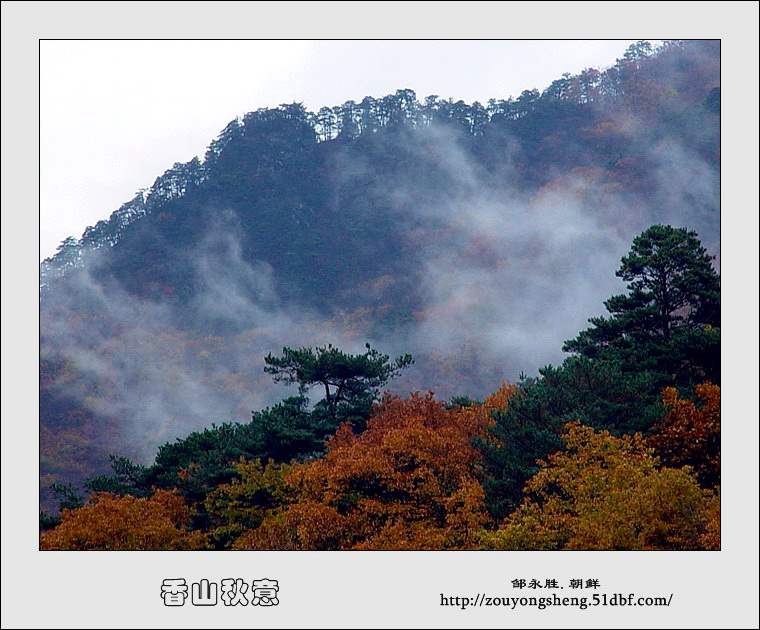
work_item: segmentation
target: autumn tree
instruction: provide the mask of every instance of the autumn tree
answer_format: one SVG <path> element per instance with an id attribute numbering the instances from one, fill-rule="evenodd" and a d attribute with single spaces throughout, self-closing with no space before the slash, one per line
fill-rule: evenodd
<path id="1" fill-rule="evenodd" d="M 663 393 L 663 403 L 667 410 L 667 414 L 663 421 L 654 427 L 649 443 L 656 451 L 666 465 L 677 468 L 688 465 L 692 467 L 701 484 L 706 487 L 714 487 L 720 484 L 720 388 L 710 383 L 702 383 L 695 388 L 696 400 L 681 399 L 676 388 L 666 388 Z"/>
<path id="2" fill-rule="evenodd" d="M 137 498 L 129 495 L 119 496 L 107 493 L 95 493 L 84 506 L 73 510 L 62 510 L 62 523 L 54 529 L 41 533 L 40 546 L 42 550 L 194 550 L 203 549 L 207 546 L 204 533 L 187 531 L 191 515 L 191 511 L 180 496 L 170 491 L 158 490 L 149 498 Z"/>
<path id="3" fill-rule="evenodd" d="M 477 440 L 476 444 L 484 456 L 483 464 L 487 473 L 484 484 L 489 512 L 498 520 L 505 518 L 522 502 L 524 484 L 541 469 L 537 462 L 562 447 L 561 433 L 565 422 L 575 419 L 592 428 L 608 430 L 615 435 L 646 430 L 661 419 L 662 412 L 657 393 L 657 385 L 649 373 L 624 372 L 617 361 L 595 361 L 582 357 L 570 357 L 560 366 L 547 366 L 539 370 L 539 376 L 523 382 L 506 408 L 495 413 L 495 423 L 489 430 L 491 441 Z"/>
<path id="4" fill-rule="evenodd" d="M 700 549 L 707 529 L 709 492 L 703 491 L 688 469 L 661 468 L 659 460 L 640 434 L 618 438 L 605 431 L 596 431 L 577 422 L 568 423 L 564 437 L 566 450 L 559 451 L 541 463 L 542 468 L 526 485 L 527 496 L 521 506 L 509 517 L 498 531 L 484 535 L 485 547 L 490 549 L 607 550 Z"/>
<path id="5" fill-rule="evenodd" d="M 714 492 L 707 495 L 707 504 L 705 510 L 705 529 L 700 539 L 701 547 L 706 550 L 721 550 L 721 501 L 720 486 Z"/>
<path id="6" fill-rule="evenodd" d="M 294 466 L 285 477 L 292 499 L 291 504 L 268 515 L 259 527 L 240 537 L 234 546 L 239 549 L 471 549 L 487 519 L 480 480 L 479 453 L 471 444 L 472 438 L 485 435 L 485 428 L 492 422 L 490 411 L 505 404 L 514 389 L 507 386 L 483 404 L 449 409 L 429 395 L 414 394 L 408 401 L 386 396 L 362 434 L 354 434 L 345 423 L 330 441 L 325 458 Z"/>

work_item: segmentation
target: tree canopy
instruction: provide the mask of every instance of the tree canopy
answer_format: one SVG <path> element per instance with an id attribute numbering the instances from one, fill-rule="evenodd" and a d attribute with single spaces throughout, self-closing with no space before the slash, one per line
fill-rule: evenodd
<path id="1" fill-rule="evenodd" d="M 599 432 L 575 422 L 567 425 L 563 438 L 567 447 L 541 462 L 541 469 L 526 485 L 527 498 L 498 531 L 485 536 L 486 546 L 491 549 L 596 550 L 700 549 L 708 526 L 712 494 L 701 489 L 688 469 L 660 468 L 659 461 L 640 434 L 617 438 L 604 431 Z"/>
<path id="2" fill-rule="evenodd" d="M 720 310 L 720 280 L 712 265 L 712 259 L 700 242 L 695 231 L 663 225 L 654 225 L 635 238 L 628 254 L 623 257 L 616 275 L 627 282 L 628 293 L 612 296 L 604 304 L 611 316 L 590 318 L 592 326 L 564 344 L 564 350 L 594 359 L 621 358 L 628 369 L 647 369 L 666 374 L 692 385 L 691 377 L 717 379 L 719 367 L 714 363 L 704 363 L 705 347 L 712 348 L 719 342 Z"/>
<path id="3" fill-rule="evenodd" d="M 719 278 L 712 266 L 712 260 L 693 231 L 655 224 L 635 238 L 617 273 L 628 285 L 628 293 L 614 296 L 604 302 L 611 316 L 591 318 L 592 326 L 564 345 L 564 350 L 573 353 L 559 367 L 547 366 L 539 370 L 539 378 L 526 381 L 507 409 L 497 414 L 491 431 L 496 441 L 479 443 L 490 476 L 484 483 L 489 508 L 495 517 L 502 518 L 511 513 L 522 500 L 522 489 L 527 480 L 539 471 L 537 461 L 561 446 L 560 433 L 564 424 L 572 420 L 615 435 L 648 431 L 663 420 L 665 413 L 661 391 L 665 388 L 679 388 L 689 391 L 704 381 L 718 382 L 720 371 L 720 303 Z M 712 445 L 716 436 L 713 432 L 707 440 Z"/>
<path id="4" fill-rule="evenodd" d="M 95 493 L 86 505 L 77 509 L 62 511 L 62 524 L 54 529 L 43 533 L 41 537 L 41 549 L 68 550 L 197 550 L 207 548 L 206 537 L 201 531 L 188 531 L 192 511 L 175 492 L 159 490 L 150 498 L 137 498 L 130 495 L 122 496 L 106 493 Z"/>
<path id="5" fill-rule="evenodd" d="M 377 397 L 380 388 L 414 362 L 410 354 L 401 355 L 391 362 L 389 356 L 380 353 L 366 344 L 366 353 L 355 355 L 348 354 L 330 344 L 315 349 L 309 348 L 292 349 L 288 347 L 283 348 L 282 356 L 275 356 L 270 353 L 265 359 L 265 371 L 273 375 L 275 382 L 283 381 L 287 384 L 299 384 L 299 393 L 304 394 L 312 387 L 319 386 L 324 388 L 324 403 L 327 408 L 334 412 L 340 404 L 359 402 Z"/>
<path id="6" fill-rule="evenodd" d="M 428 395 L 413 394 L 407 401 L 389 396 L 379 405 L 366 430 L 357 436 L 344 424 L 331 440 L 326 457 L 292 467 L 287 473 L 285 481 L 290 503 L 270 512 L 259 527 L 240 537 L 234 545 L 239 549 L 353 549 L 357 550 L 450 549 L 472 548 L 487 519 L 480 482 L 479 454 L 470 442 L 492 423 L 490 412 L 506 406 L 515 389 L 505 385 L 484 403 L 450 408 Z M 262 469 L 248 469 L 243 483 L 255 491 L 261 487 Z M 239 486 L 232 485 L 224 494 L 236 492 Z M 252 509 L 249 514 L 258 518 L 258 513 Z"/>
<path id="7" fill-rule="evenodd" d="M 58 254 L 41 265 L 40 465 L 42 509 L 52 509 L 51 492 L 60 498 L 61 518 L 40 513 L 45 549 L 135 548 L 376 549 L 569 548 L 717 548 L 720 544 L 720 280 L 706 249 L 719 252 L 720 79 L 719 41 L 632 45 L 613 67 L 563 75 L 544 90 L 532 89 L 481 104 L 431 96 L 421 100 L 409 89 L 308 112 L 300 102 L 251 112 L 229 123 L 202 158 L 174 166 L 105 220 L 63 243 Z M 624 289 L 604 302 L 607 311 L 564 346 L 570 355 L 558 365 L 541 366 L 530 356 L 561 324 L 558 305 L 573 301 L 598 315 L 589 285 L 621 234 L 634 240 L 616 272 Z M 389 381 L 413 364 L 408 353 L 394 359 L 371 348 L 324 346 L 329 338 L 371 339 L 413 351 L 419 368 L 405 373 L 400 396 L 380 396 Z M 479 402 L 502 379 L 523 369 L 533 374 Z M 273 404 L 271 379 L 298 389 Z"/>

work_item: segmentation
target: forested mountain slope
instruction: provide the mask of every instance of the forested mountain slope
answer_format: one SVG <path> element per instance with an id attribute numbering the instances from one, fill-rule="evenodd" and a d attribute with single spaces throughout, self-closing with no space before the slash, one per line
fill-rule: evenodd
<path id="1" fill-rule="evenodd" d="M 105 220 L 63 243 L 57 254 L 41 265 L 41 486 L 108 471 L 110 452 L 150 462 L 160 444 L 215 423 L 250 420 L 250 411 L 273 404 L 284 393 L 263 370 L 263 357 L 286 346 L 317 346 L 332 342 L 354 352 L 368 341 L 388 354 L 412 353 L 417 362 L 392 384 L 396 391 L 434 390 L 441 399 L 460 394 L 481 399 L 501 383 L 562 359 L 561 349 L 621 286 L 614 274 L 633 237 L 654 223 L 694 229 L 709 252 L 719 256 L 720 82 L 719 41 L 672 42 L 653 52 L 647 43 L 636 44 L 611 68 L 563 76 L 541 91 L 532 88 L 511 99 L 502 94 L 485 104 L 416 96 L 410 89 L 309 112 L 296 103 L 250 113 L 230 123 L 210 145 L 204 159 L 176 165 Z"/>

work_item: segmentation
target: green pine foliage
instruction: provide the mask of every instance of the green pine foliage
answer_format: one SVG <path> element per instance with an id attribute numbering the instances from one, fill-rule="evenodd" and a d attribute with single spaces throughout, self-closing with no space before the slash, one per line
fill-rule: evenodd
<path id="1" fill-rule="evenodd" d="M 565 344 L 564 350 L 573 354 L 558 367 L 548 366 L 540 370 L 538 378 L 524 383 L 506 411 L 497 414 L 492 432 L 499 442 L 480 441 L 489 477 L 484 485 L 491 514 L 503 519 L 521 503 L 524 483 L 538 471 L 538 461 L 561 447 L 560 431 L 567 422 L 573 421 L 618 435 L 646 432 L 665 416 L 660 395 L 664 387 L 676 387 L 688 393 L 700 382 L 720 383 L 720 281 L 708 254 L 693 231 L 656 224 L 636 237 L 629 252 L 622 260 L 617 275 L 627 282 L 627 292 L 612 297 L 604 303 L 611 316 L 590 318 L 592 326 Z"/>
<path id="2" fill-rule="evenodd" d="M 616 275 L 627 282 L 628 293 L 613 296 L 604 303 L 611 316 L 590 319 L 592 326 L 564 345 L 564 350 L 587 358 L 618 362 L 625 372 L 654 372 L 663 383 L 690 386 L 706 380 L 719 383 L 719 363 L 708 359 L 718 354 L 720 320 L 720 280 L 712 265 L 712 258 L 700 243 L 695 231 L 656 224 L 634 239 L 630 252 L 623 259 Z"/>
<path id="3" fill-rule="evenodd" d="M 199 431 L 159 447 L 154 463 L 146 468 L 120 456 L 111 456 L 112 474 L 94 476 L 84 483 L 88 491 L 148 497 L 156 488 L 179 490 L 187 500 L 201 504 L 209 492 L 239 476 L 237 466 L 241 460 L 258 460 L 282 463 L 324 455 L 326 440 L 345 422 L 358 431 L 363 430 L 384 385 L 414 362 L 408 353 L 393 360 L 367 345 L 364 354 L 352 355 L 330 345 L 318 348 L 284 348 L 282 356 L 267 355 L 265 371 L 273 375 L 273 380 L 298 385 L 300 393 L 261 411 L 253 411 L 250 423 L 226 423 Z M 60 507 L 79 507 L 84 502 L 72 486 L 56 486 L 52 489 L 65 498 Z M 307 392 L 313 384 L 324 387 L 325 397 L 310 408 Z M 202 509 L 193 518 L 193 527 L 202 528 L 210 523 L 208 514 Z M 41 515 L 41 525 L 50 526 Z"/>

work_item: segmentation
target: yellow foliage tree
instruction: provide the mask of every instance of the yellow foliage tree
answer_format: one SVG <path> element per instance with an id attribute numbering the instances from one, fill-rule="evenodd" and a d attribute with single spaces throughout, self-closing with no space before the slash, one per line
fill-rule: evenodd
<path id="1" fill-rule="evenodd" d="M 526 485 L 527 498 L 497 531 L 483 535 L 486 549 L 605 550 L 701 549 L 705 546 L 710 495 L 701 489 L 689 469 L 660 468 L 658 459 L 640 434 L 618 438 L 605 431 L 596 431 L 577 422 L 566 424 L 564 437 L 567 448 L 550 456 L 547 462 L 540 462 L 543 468 Z"/>
<path id="2" fill-rule="evenodd" d="M 704 550 L 720 550 L 721 546 L 720 507 L 720 488 L 717 488 L 714 494 L 709 495 L 705 513 L 706 517 L 706 527 L 704 532 L 701 537 L 701 545 Z"/>

